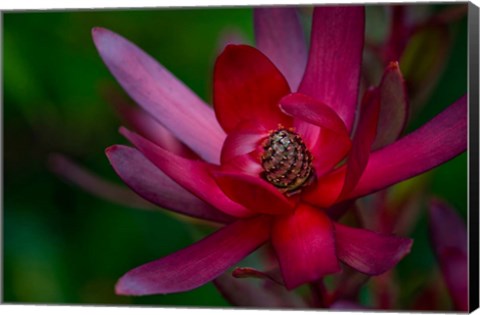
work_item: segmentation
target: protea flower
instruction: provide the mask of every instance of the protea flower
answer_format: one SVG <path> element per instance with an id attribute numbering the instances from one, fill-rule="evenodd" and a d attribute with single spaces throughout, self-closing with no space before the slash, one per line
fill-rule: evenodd
<path id="1" fill-rule="evenodd" d="M 412 240 L 351 227 L 334 222 L 354 200 L 426 171 L 455 157 L 466 149 L 467 118 L 466 97 L 462 98 L 416 131 L 400 138 L 406 117 L 407 100 L 398 63 L 393 62 L 387 67 L 380 85 L 365 92 L 358 107 L 359 80 L 364 40 L 364 7 L 319 7 L 314 10 L 309 54 L 294 9 L 259 9 L 254 13 L 258 49 L 244 45 L 228 45 L 216 61 L 214 73 L 213 110 L 164 68 L 136 46 L 113 32 L 99 28 L 93 29 L 93 37 L 101 57 L 117 80 L 143 110 L 128 111 L 127 116 L 137 133 L 121 127 L 121 132 L 136 148 L 116 144 L 105 151 L 114 169 L 130 188 L 146 199 L 163 207 L 196 217 L 227 224 L 210 236 L 173 254 L 131 270 L 118 281 L 116 289 L 118 294 L 139 295 L 179 292 L 195 288 L 217 277 L 264 243 L 271 242 L 276 254 L 285 286 L 290 289 L 341 270 L 340 261 L 366 274 L 377 275 L 393 267 L 410 250 Z M 371 152 L 373 142 L 378 150 Z"/>

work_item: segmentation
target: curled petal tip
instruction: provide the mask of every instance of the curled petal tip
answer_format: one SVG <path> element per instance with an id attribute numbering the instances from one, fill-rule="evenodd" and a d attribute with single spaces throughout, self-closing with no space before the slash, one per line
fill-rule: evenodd
<path id="1" fill-rule="evenodd" d="M 110 33 L 112 32 L 107 29 L 102 27 L 94 27 L 91 29 L 91 33 L 94 41 L 96 44 L 96 41 L 100 38 L 98 37 L 106 33 Z"/>
<path id="2" fill-rule="evenodd" d="M 115 285 L 115 294 L 118 295 L 123 295 L 128 296 L 132 295 L 124 286 L 122 282 L 122 278 L 120 279 L 119 279 Z"/>
<path id="3" fill-rule="evenodd" d="M 108 156 L 118 148 L 118 145 L 112 145 L 108 147 L 107 147 L 104 152 L 106 152 L 104 153 Z"/>
<path id="4" fill-rule="evenodd" d="M 91 29 L 91 33 L 94 38 L 96 34 L 100 31 L 101 31 L 101 28 L 99 27 L 94 27 Z"/>
<path id="5" fill-rule="evenodd" d="M 398 61 L 390 61 L 389 66 L 388 64 L 387 69 L 398 69 L 400 68 L 399 63 Z"/>

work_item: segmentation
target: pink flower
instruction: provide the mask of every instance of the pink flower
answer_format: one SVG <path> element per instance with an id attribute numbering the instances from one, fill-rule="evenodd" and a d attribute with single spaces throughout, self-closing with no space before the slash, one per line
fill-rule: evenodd
<path id="1" fill-rule="evenodd" d="M 331 219 L 342 214 L 355 199 L 419 174 L 447 161 L 465 150 L 467 138 L 466 97 L 462 98 L 422 127 L 398 140 L 404 125 L 407 107 L 405 91 L 398 63 L 393 63 L 386 69 L 379 87 L 368 90 L 364 95 L 357 115 L 358 88 L 364 37 L 364 7 L 319 7 L 314 10 L 310 50 L 308 54 L 297 16 L 293 8 L 255 10 L 255 26 L 258 49 L 243 45 L 228 45 L 217 59 L 214 72 L 214 111 L 164 68 L 137 47 L 118 35 L 101 28 L 93 29 L 93 37 L 101 57 L 120 84 L 143 110 L 127 109 L 126 117 L 138 133 L 121 128 L 121 132 L 136 148 L 118 145 L 107 148 L 107 156 L 119 176 L 136 192 L 151 202 L 180 213 L 227 224 L 201 241 L 173 254 L 131 270 L 120 279 L 115 288 L 118 294 L 137 295 L 168 293 L 190 290 L 216 278 L 265 242 L 271 242 L 276 253 L 286 287 L 290 289 L 341 270 L 339 261 L 369 275 L 380 274 L 393 267 L 410 249 L 412 241 L 408 239 L 345 226 Z M 374 141 L 378 150 L 370 152 Z"/>

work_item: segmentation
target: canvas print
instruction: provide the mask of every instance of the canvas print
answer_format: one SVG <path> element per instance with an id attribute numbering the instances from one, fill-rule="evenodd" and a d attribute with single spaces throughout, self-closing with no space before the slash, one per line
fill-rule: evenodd
<path id="1" fill-rule="evenodd" d="M 3 12 L 4 36 L 4 248 L 4 303 L 138 305 L 273 309 L 468 311 L 467 227 L 468 51 L 467 40 L 468 4 L 412 4 L 269 6 L 226 8 L 177 8 L 33 12 Z"/>

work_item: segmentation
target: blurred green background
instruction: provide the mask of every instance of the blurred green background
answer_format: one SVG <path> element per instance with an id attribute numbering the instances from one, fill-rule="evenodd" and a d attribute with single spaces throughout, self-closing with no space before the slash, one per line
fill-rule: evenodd
<path id="1" fill-rule="evenodd" d="M 61 180 L 46 167 L 51 152 L 60 152 L 104 177 L 119 183 L 104 154 L 104 149 L 114 143 L 127 143 L 117 132 L 120 121 L 102 95 L 102 88 L 110 85 L 122 93 L 97 54 L 91 39 L 91 27 L 98 26 L 109 28 L 134 42 L 157 59 L 205 100 L 211 101 L 211 75 L 215 56 L 219 50 L 221 38 L 232 32 L 241 34 L 248 43 L 253 43 L 252 10 L 247 8 L 180 10 L 126 10 L 108 11 L 3 13 L 3 55 L 4 75 L 3 123 L 4 141 L 4 201 L 3 214 L 4 302 L 20 303 L 156 304 L 161 305 L 228 306 L 211 283 L 187 293 L 135 298 L 114 295 L 113 287 L 117 279 L 131 268 L 166 255 L 186 246 L 199 237 L 199 229 L 160 211 L 144 211 L 115 204 L 105 201 Z M 467 25 L 465 17 L 447 27 L 453 39 L 446 66 L 435 89 L 412 120 L 410 129 L 416 128 L 466 92 L 467 76 Z M 419 223 L 411 234 L 415 239 L 414 251 L 399 264 L 402 298 L 408 303 L 428 280 L 428 273 L 437 266 L 428 243 L 426 211 L 422 211 Z M 467 160 L 465 154 L 429 173 L 428 193 L 442 196 L 466 218 L 467 200 Z M 379 7 L 368 7 L 367 28 L 372 37 L 385 32 L 387 19 L 379 11 Z M 428 7 L 426 11 L 437 11 L 441 7 Z M 368 304 L 368 289 L 362 299 Z"/>

